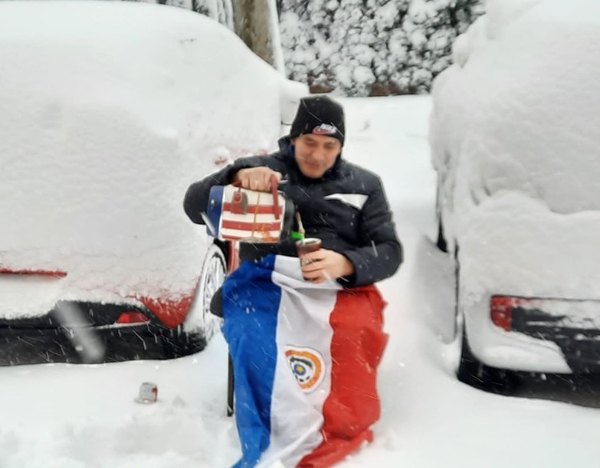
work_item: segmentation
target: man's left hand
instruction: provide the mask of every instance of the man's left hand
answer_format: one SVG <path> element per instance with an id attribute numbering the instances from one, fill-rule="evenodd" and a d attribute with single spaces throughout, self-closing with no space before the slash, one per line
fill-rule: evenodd
<path id="1" fill-rule="evenodd" d="M 300 259 L 304 279 L 316 283 L 322 283 L 329 280 L 334 280 L 338 278 L 351 275 L 354 271 L 354 265 L 343 255 L 333 251 L 325 249 L 320 249 L 318 251 L 303 255 Z"/>

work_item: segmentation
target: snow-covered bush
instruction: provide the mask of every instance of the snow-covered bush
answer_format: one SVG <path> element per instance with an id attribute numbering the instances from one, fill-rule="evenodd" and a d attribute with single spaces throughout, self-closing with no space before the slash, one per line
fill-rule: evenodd
<path id="1" fill-rule="evenodd" d="M 279 4 L 281 37 L 288 76 L 296 80 L 307 82 L 314 91 L 328 91 L 353 96 L 414 93 L 424 93 L 429 91 L 432 79 L 450 64 L 451 44 L 483 10 L 481 0 L 311 0 L 307 1 L 281 0 Z"/>

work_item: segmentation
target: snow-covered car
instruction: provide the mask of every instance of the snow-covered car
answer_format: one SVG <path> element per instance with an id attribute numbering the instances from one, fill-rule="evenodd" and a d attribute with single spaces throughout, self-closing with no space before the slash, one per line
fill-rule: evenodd
<path id="1" fill-rule="evenodd" d="M 496 0 L 486 3 L 487 14 L 478 19 L 453 45 L 454 64 L 435 79 L 430 134 L 433 163 L 438 175 L 439 246 L 455 258 L 457 283 L 456 334 L 463 347 L 458 372 L 460 380 L 503 386 L 511 375 L 503 370 L 548 373 L 579 373 L 600 371 L 600 206 L 600 57 L 600 5 L 592 0 L 531 0 L 513 3 Z"/>
<path id="2" fill-rule="evenodd" d="M 201 15 L 173 7 L 124 2 L 0 2 L 0 213 L 0 364 L 64 361 L 82 362 L 171 357 L 201 350 L 217 327 L 208 310 L 209 299 L 226 274 L 226 249 L 186 218 L 182 201 L 188 186 L 239 155 L 269 152 L 292 118 L 300 97 L 308 93 L 305 86 L 288 80 L 252 53 L 232 31 Z"/>

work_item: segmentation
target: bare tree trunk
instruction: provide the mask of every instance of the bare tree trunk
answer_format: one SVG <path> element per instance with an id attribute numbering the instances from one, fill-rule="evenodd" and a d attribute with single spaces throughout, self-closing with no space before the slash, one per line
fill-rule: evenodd
<path id="1" fill-rule="evenodd" d="M 268 63 L 283 72 L 283 66 L 279 41 L 277 12 L 275 6 L 275 0 L 233 0 L 234 24 L 234 29 L 236 33 L 246 44 L 251 50 Z"/>

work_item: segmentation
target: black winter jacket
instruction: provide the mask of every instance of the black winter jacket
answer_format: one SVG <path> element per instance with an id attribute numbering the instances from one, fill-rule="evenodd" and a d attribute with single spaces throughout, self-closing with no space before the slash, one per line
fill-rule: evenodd
<path id="1" fill-rule="evenodd" d="M 288 199 L 294 203 L 301 216 L 307 237 L 321 238 L 323 248 L 333 250 L 346 256 L 354 266 L 355 272 L 352 276 L 338 280 L 345 288 L 371 284 L 393 275 L 402 261 L 402 247 L 397 237 L 389 206 L 379 177 L 372 172 L 350 163 L 339 157 L 334 166 L 319 179 L 306 178 L 300 171 L 295 160 L 292 145 L 287 137 L 280 140 L 280 151 L 268 156 L 256 156 L 240 159 L 223 169 L 190 186 L 185 196 L 184 209 L 193 222 L 203 224 L 202 213 L 206 211 L 210 189 L 214 185 L 228 185 L 239 169 L 266 166 L 283 174 L 283 181 L 280 188 Z M 274 252 L 286 255 L 296 255 L 292 240 L 285 240 L 276 246 Z"/>

